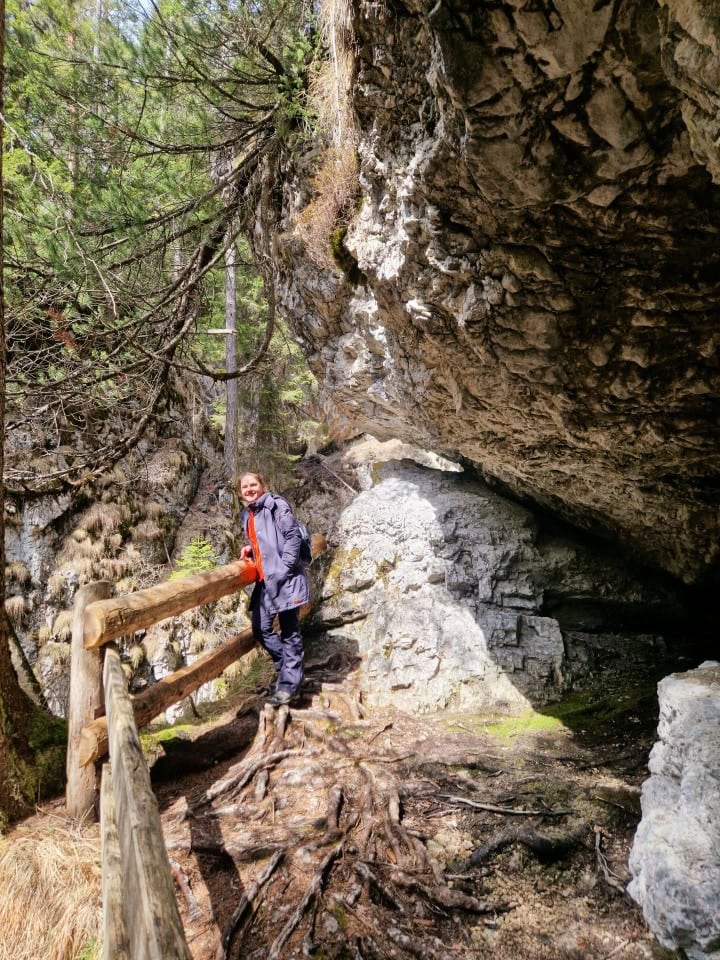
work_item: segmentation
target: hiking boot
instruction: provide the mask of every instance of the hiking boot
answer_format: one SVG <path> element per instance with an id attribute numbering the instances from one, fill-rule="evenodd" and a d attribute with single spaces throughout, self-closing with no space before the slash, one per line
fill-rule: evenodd
<path id="1" fill-rule="evenodd" d="M 297 699 L 297 694 L 291 694 L 290 692 L 282 690 L 278 690 L 265 701 L 272 706 L 280 706 L 288 704 Z"/>

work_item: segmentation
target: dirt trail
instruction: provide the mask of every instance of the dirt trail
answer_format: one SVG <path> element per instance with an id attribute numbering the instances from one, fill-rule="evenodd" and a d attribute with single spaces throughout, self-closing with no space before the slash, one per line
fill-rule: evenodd
<path id="1" fill-rule="evenodd" d="M 466 958 L 492 955 L 495 960 L 608 960 L 612 957 L 636 960 L 666 956 L 648 933 L 637 907 L 625 895 L 627 853 L 639 816 L 639 793 L 655 720 L 629 714 L 587 742 L 567 729 L 500 737 L 484 732 L 479 718 L 430 718 L 367 710 L 359 700 L 353 666 L 339 656 L 308 668 L 305 694 L 299 705 L 273 711 L 255 694 L 174 756 L 174 767 L 196 768 L 199 757 L 212 769 L 160 781 L 158 765 L 154 777 L 188 939 L 196 960 L 283 958 Z M 217 763 L 210 745 L 232 739 L 250 742 L 246 751 Z"/>

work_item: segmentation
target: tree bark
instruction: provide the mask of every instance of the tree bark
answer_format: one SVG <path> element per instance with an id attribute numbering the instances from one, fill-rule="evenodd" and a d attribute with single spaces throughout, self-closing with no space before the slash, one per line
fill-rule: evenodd
<path id="1" fill-rule="evenodd" d="M 236 243 L 231 242 L 225 254 L 225 327 L 228 332 L 226 336 L 226 368 L 229 372 L 237 368 L 237 309 L 236 286 Z M 226 382 L 226 413 L 225 424 L 224 457 L 228 480 L 234 485 L 237 479 L 237 449 L 238 381 L 234 378 Z"/>
<path id="2" fill-rule="evenodd" d="M 6 335 L 4 301 L 3 199 L 0 188 L 0 590 L 0 829 L 6 820 L 17 819 L 30 811 L 37 785 L 37 777 L 30 748 L 27 741 L 27 728 L 34 706 L 21 689 L 11 661 L 7 620 L 4 609 L 5 595 L 4 571 L 5 567 L 4 531 L 4 464 L 6 369 Z M 3 112 L 5 25 L 5 1 L 0 0 L 0 112 Z M 4 134 L 4 125 L 0 124 L 0 187 L 3 179 L 2 163 Z"/>

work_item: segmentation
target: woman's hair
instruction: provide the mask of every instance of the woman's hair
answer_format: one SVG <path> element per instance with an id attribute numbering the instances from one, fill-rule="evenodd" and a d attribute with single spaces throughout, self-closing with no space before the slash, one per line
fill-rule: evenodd
<path id="1" fill-rule="evenodd" d="M 263 490 L 267 491 L 268 487 L 263 477 L 258 473 L 250 471 L 244 471 L 241 475 L 238 481 L 237 487 L 239 493 L 242 480 L 245 477 L 252 477 L 262 486 Z"/>

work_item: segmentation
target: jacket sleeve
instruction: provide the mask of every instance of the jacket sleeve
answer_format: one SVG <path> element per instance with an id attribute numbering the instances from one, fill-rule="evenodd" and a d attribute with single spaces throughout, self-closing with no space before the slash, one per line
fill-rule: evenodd
<path id="1" fill-rule="evenodd" d="M 281 561 L 287 568 L 291 572 L 298 564 L 302 537 L 300 529 L 289 505 L 284 499 L 277 497 L 276 501 L 277 505 L 275 521 L 284 541 L 284 546 L 281 557 Z"/>

